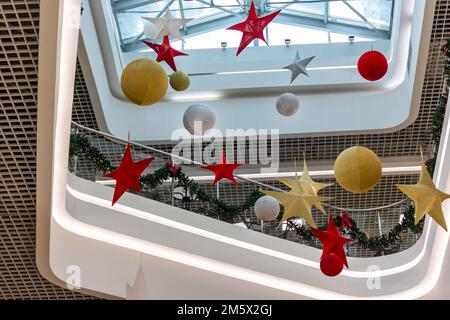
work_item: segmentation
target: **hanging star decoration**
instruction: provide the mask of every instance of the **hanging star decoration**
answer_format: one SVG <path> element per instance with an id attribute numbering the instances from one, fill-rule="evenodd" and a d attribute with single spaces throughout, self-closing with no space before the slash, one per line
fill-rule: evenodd
<path id="1" fill-rule="evenodd" d="M 215 174 L 215 178 L 213 183 L 212 186 L 216 185 L 219 181 L 223 179 L 227 179 L 231 181 L 236 185 L 238 185 L 238 183 L 235 178 L 234 175 L 234 170 L 236 170 L 242 164 L 232 163 L 234 164 L 227 163 L 227 160 L 224 153 L 220 162 L 216 164 L 207 166 L 202 166 L 201 169 L 208 170 L 214 173 Z"/>
<path id="2" fill-rule="evenodd" d="M 150 164 L 155 158 L 155 157 L 148 158 L 144 160 L 135 163 L 132 158 L 129 143 L 126 148 L 125 152 L 120 165 L 114 172 L 104 175 L 104 177 L 108 177 L 116 180 L 116 184 L 113 198 L 112 203 L 113 206 L 120 198 L 124 193 L 130 189 L 140 192 L 140 177 L 143 172 Z"/>
<path id="3" fill-rule="evenodd" d="M 177 70 L 174 59 L 174 57 L 179 56 L 187 56 L 187 54 L 176 50 L 172 48 L 170 44 L 169 38 L 168 36 L 164 36 L 163 42 L 162 44 L 158 44 L 150 42 L 144 41 L 143 42 L 157 53 L 157 62 L 165 61 L 168 64 L 172 70 L 176 72 Z"/>
<path id="4" fill-rule="evenodd" d="M 313 181 L 309 175 L 308 167 L 305 160 L 304 165 L 304 171 L 300 179 L 280 179 L 279 181 L 292 189 L 288 192 L 261 191 L 265 194 L 273 197 L 283 204 L 284 208 L 284 214 L 280 222 L 282 222 L 296 216 L 304 218 L 311 227 L 317 227 L 312 216 L 312 207 L 314 206 L 319 209 L 322 213 L 326 213 L 320 202 L 333 199 L 329 197 L 318 196 L 319 191 L 327 187 L 331 186 L 331 184 L 324 184 Z"/>
<path id="5" fill-rule="evenodd" d="M 291 84 L 294 82 L 297 77 L 301 74 L 308 76 L 307 67 L 315 57 L 315 56 L 310 57 L 305 59 L 301 59 L 299 53 L 299 51 L 297 51 L 295 59 L 293 63 L 285 67 L 282 68 L 288 70 L 292 71 L 291 80 Z"/>
<path id="6" fill-rule="evenodd" d="M 145 277 L 144 271 L 142 267 L 143 266 L 140 266 L 133 284 L 131 285 L 127 283 L 126 288 L 126 300 L 148 300 L 151 298 L 147 283 Z"/>
<path id="7" fill-rule="evenodd" d="M 155 18 L 147 17 L 141 17 L 151 23 L 155 25 L 158 31 L 157 36 L 156 34 L 155 39 L 158 39 L 164 36 L 172 36 L 184 42 L 184 40 L 180 32 L 180 28 L 185 25 L 194 19 L 179 19 L 172 16 L 168 8 L 165 13 L 162 17 Z"/>
<path id="8" fill-rule="evenodd" d="M 422 162 L 422 166 L 419 181 L 416 185 L 402 185 L 398 184 L 395 186 L 414 202 L 415 212 L 415 223 L 418 224 L 423 217 L 427 214 L 437 222 L 443 229 L 447 231 L 447 227 L 442 208 L 442 202 L 450 198 L 450 195 L 440 191 L 436 187 L 425 165 Z"/>
<path id="9" fill-rule="evenodd" d="M 281 11 L 281 10 L 276 11 L 265 16 L 260 18 L 258 17 L 253 1 L 250 8 L 249 14 L 246 20 L 242 22 L 227 28 L 227 30 L 232 30 L 239 31 L 243 33 L 242 37 L 236 56 L 238 56 L 253 40 L 258 39 L 262 40 L 267 44 L 266 40 L 263 33 L 264 30 L 268 25 Z"/>
<path id="10" fill-rule="evenodd" d="M 322 258 L 332 253 L 336 255 L 343 264 L 348 268 L 348 263 L 346 257 L 345 251 L 343 246 L 351 241 L 350 240 L 340 235 L 335 225 L 333 217 L 330 215 L 329 219 L 329 223 L 326 232 L 315 228 L 311 228 L 311 230 L 314 234 L 321 242 L 323 247 L 322 252 Z"/>

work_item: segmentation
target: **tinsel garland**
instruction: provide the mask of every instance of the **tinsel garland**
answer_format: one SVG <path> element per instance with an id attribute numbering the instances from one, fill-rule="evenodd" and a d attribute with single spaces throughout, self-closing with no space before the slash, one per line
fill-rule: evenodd
<path id="1" fill-rule="evenodd" d="M 141 176 L 141 185 L 150 189 L 154 189 L 171 179 L 175 182 L 177 187 L 181 187 L 198 201 L 206 204 L 202 210 L 205 215 L 215 216 L 222 221 L 233 222 L 237 216 L 244 220 L 243 213 L 253 207 L 258 199 L 264 195 L 258 191 L 253 193 L 241 205 L 230 205 L 203 190 L 199 184 L 184 174 L 181 169 L 171 170 L 171 165 L 166 165 L 151 174 Z M 402 233 L 408 230 L 415 234 L 421 234 L 423 230 L 424 218 L 416 225 L 414 219 L 414 207 L 411 203 L 404 207 L 402 221 L 387 233 L 380 236 L 368 237 L 366 233 L 357 227 L 356 222 L 350 218 L 352 226 L 345 228 L 346 232 L 351 238 L 353 243 L 369 249 L 378 254 L 394 247 L 400 241 Z M 433 176 L 444 121 L 449 92 L 450 66 L 450 37 L 448 37 L 446 43 L 441 49 L 445 56 L 445 64 L 444 68 L 445 86 L 433 119 L 431 132 L 434 149 L 432 157 L 426 162 L 427 169 Z M 70 143 L 70 159 L 82 155 L 92 162 L 100 173 L 110 172 L 115 169 L 107 158 L 96 148 L 91 145 L 87 137 L 78 133 L 72 133 Z M 309 227 L 296 225 L 293 220 L 288 220 L 287 225 L 287 230 L 292 230 L 306 242 L 316 239 Z M 340 227 L 344 222 L 340 215 L 334 218 L 336 226 Z M 326 225 L 318 228 L 326 231 Z"/>

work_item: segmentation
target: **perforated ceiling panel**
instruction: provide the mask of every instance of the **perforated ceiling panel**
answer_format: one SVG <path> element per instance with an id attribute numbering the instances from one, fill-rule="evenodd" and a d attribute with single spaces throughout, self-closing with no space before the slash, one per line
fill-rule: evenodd
<path id="1" fill-rule="evenodd" d="M 79 299 L 85 296 L 65 290 L 50 283 L 40 276 L 35 263 L 35 235 L 36 149 L 37 88 L 38 60 L 39 0 L 0 0 L 0 299 Z"/>

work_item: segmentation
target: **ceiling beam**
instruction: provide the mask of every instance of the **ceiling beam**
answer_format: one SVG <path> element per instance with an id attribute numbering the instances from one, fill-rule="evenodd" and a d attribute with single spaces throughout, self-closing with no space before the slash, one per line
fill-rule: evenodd
<path id="1" fill-rule="evenodd" d="M 116 1 L 112 1 L 112 7 L 114 12 L 118 13 L 137 8 L 147 5 L 162 1 L 163 0 L 118 0 Z"/>

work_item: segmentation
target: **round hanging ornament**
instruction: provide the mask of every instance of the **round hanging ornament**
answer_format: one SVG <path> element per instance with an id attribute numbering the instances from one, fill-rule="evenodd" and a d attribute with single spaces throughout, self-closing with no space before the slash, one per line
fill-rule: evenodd
<path id="1" fill-rule="evenodd" d="M 324 274 L 329 277 L 334 277 L 338 275 L 342 272 L 344 266 L 343 262 L 339 259 L 337 255 L 333 253 L 331 253 L 321 258 L 320 264 L 320 268 L 323 274 Z"/>
<path id="2" fill-rule="evenodd" d="M 279 113 L 284 116 L 288 117 L 292 116 L 298 111 L 299 107 L 299 100 L 296 95 L 289 93 L 284 93 L 278 98 L 276 103 L 276 107 Z"/>
<path id="3" fill-rule="evenodd" d="M 126 97 L 135 104 L 141 106 L 148 106 L 156 103 L 165 97 L 168 89 L 168 77 L 163 67 L 155 61 L 150 59 L 139 59 L 130 63 L 124 70 L 121 77 L 121 87 Z"/>
<path id="4" fill-rule="evenodd" d="M 367 192 L 376 186 L 380 180 L 382 171 L 381 162 L 377 155 L 371 150 L 364 147 L 357 146 L 346 149 L 342 152 L 335 161 L 334 170 L 336 181 L 346 190 L 355 193 L 363 193 Z"/>
<path id="5" fill-rule="evenodd" d="M 270 196 L 263 196 L 257 200 L 254 207 L 255 213 L 258 219 L 268 222 L 273 221 L 278 217 L 280 210 L 280 206 L 278 201 L 274 198 Z"/>
<path id="6" fill-rule="evenodd" d="M 189 107 L 186 111 L 183 117 L 183 124 L 187 131 L 193 135 L 203 135 L 209 130 L 213 128 L 215 124 L 215 116 L 213 112 L 209 106 L 201 104 L 194 104 Z"/>
<path id="7" fill-rule="evenodd" d="M 175 72 L 170 76 L 170 84 L 172 88 L 176 91 L 184 91 L 189 88 L 190 83 L 190 79 L 187 73 L 184 72 L 180 70 L 179 70 Z"/>
<path id="8" fill-rule="evenodd" d="M 386 74 L 388 70 L 388 62 L 385 56 L 381 52 L 372 50 L 365 53 L 361 56 L 358 62 L 358 71 L 363 78 L 369 81 L 377 81 L 383 78 Z"/>

